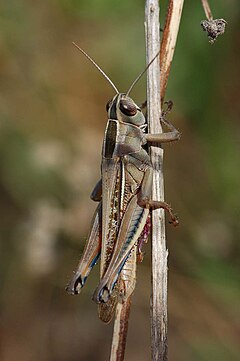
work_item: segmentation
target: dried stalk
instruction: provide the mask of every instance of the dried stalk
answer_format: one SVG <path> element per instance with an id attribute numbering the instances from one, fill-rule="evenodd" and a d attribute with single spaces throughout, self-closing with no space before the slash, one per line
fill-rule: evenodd
<path id="1" fill-rule="evenodd" d="M 177 37 L 178 34 L 184 0 L 169 0 L 168 8 L 167 13 L 163 35 L 161 43 L 160 62 L 161 75 L 160 88 L 161 97 L 162 103 L 164 98 L 167 85 L 168 78 L 173 57 L 175 49 Z"/>
<path id="2" fill-rule="evenodd" d="M 131 301 L 131 295 L 126 301 L 122 303 L 118 303 L 114 322 L 114 326 L 112 342 L 110 361 L 123 361 L 124 359 L 125 350 L 127 335 L 128 327 L 128 323 L 130 311 Z"/>
<path id="3" fill-rule="evenodd" d="M 163 210 L 159 209 L 152 212 L 152 280 L 151 311 L 151 327 L 152 349 L 152 361 L 160 361 L 167 360 L 167 261 L 168 253 L 166 248 L 165 229 L 165 220 Z M 159 120 L 161 113 L 160 90 L 160 61 L 155 61 L 148 70 L 147 75 L 147 91 L 148 119 L 149 129 L 151 133 L 162 133 L 162 128 Z M 159 7 L 158 0 L 146 0 L 145 14 L 146 47 L 147 59 L 147 64 L 159 50 L 160 44 L 160 38 Z M 150 150 L 151 159 L 154 171 L 153 176 L 153 183 L 152 196 L 154 200 L 164 200 L 164 192 L 162 167 L 163 159 L 163 149 L 152 146 Z"/>
<path id="4" fill-rule="evenodd" d="M 167 322 L 167 264 L 168 252 L 166 248 L 165 225 L 164 212 L 160 209 L 152 212 L 152 284 L 151 307 L 151 325 L 152 347 L 152 361 L 166 361 L 168 357 Z M 163 37 L 161 52 L 161 89 L 160 86 L 160 62 L 155 61 L 148 70 L 147 77 L 147 91 L 148 119 L 149 129 L 151 133 L 162 133 L 162 128 L 159 120 L 161 113 L 161 100 L 164 96 L 174 51 L 182 12 L 183 0 L 170 0 Z M 160 39 L 159 7 L 158 0 L 146 0 L 145 11 L 145 21 L 146 41 L 147 63 L 153 58 L 155 54 L 159 51 Z M 151 160 L 154 170 L 152 196 L 154 200 L 164 200 L 163 159 L 163 149 L 154 146 L 150 148 Z"/>

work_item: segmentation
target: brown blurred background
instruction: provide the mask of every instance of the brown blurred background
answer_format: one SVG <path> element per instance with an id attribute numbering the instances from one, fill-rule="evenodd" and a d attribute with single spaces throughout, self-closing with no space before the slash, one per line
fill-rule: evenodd
<path id="1" fill-rule="evenodd" d="M 101 145 L 106 119 L 105 104 L 113 95 L 112 89 L 95 68 L 70 44 L 74 40 L 89 53 L 107 73 L 121 91 L 125 91 L 145 65 L 144 23 L 144 1 L 50 0 L 46 2 L 25 0 L 1 1 L 0 64 L 0 237 L 1 303 L 0 348 L 0 361 L 71 361 L 108 360 L 113 325 L 103 325 L 98 319 L 96 306 L 90 299 L 98 281 L 98 266 L 94 270 L 81 295 L 77 297 L 68 296 L 64 289 L 82 251 L 95 205 L 88 197 L 100 174 L 100 161 Z M 238 0 L 210 1 L 215 18 L 224 17 L 228 22 L 226 33 L 212 47 L 199 26 L 204 15 L 200 1 L 186 1 L 166 98 L 174 101 L 174 108 L 169 118 L 183 134 L 180 142 L 165 146 L 165 197 L 178 213 L 181 224 L 177 229 L 167 226 L 169 257 L 169 361 L 236 361 L 240 359 L 239 333 L 240 329 L 239 278 L 240 155 L 239 98 L 240 6 Z M 133 301 L 126 355 L 126 360 L 143 361 L 150 359 L 150 332 L 149 309 L 150 283 L 150 245 L 147 245 L 145 261 L 138 266 L 137 285 Z M 145 100 L 145 79 L 141 79 L 131 95 L 139 103 Z M 162 21 L 166 8 L 166 1 L 162 1 Z"/>

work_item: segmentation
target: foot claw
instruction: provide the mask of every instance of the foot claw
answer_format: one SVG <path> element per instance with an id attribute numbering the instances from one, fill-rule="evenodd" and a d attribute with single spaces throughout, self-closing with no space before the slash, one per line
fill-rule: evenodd
<path id="1" fill-rule="evenodd" d="M 173 224 L 174 227 L 175 225 L 175 227 L 179 225 L 179 221 L 177 217 L 172 217 L 170 221 L 169 220 L 169 224 Z"/>

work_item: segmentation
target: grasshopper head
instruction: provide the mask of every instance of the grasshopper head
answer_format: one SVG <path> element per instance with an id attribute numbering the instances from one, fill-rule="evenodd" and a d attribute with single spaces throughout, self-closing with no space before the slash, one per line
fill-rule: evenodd
<path id="1" fill-rule="evenodd" d="M 123 93 L 118 93 L 113 99 L 108 102 L 106 108 L 108 113 L 109 119 L 115 119 L 120 121 L 124 123 L 129 123 L 137 126 L 141 126 L 145 124 L 145 118 L 141 110 L 138 106 L 130 97 Z"/>

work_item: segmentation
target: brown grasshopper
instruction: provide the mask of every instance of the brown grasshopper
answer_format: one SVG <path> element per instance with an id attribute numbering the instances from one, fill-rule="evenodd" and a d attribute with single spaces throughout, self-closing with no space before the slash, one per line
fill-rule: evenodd
<path id="1" fill-rule="evenodd" d="M 150 225 L 150 211 L 159 208 L 163 208 L 170 214 L 171 222 L 175 225 L 179 224 L 168 204 L 162 201 L 151 200 L 151 195 L 153 176 L 153 170 L 149 155 L 144 146 L 152 143 L 156 145 L 180 139 L 180 132 L 162 116 L 161 120 L 169 129 L 168 133 L 154 134 L 146 133 L 147 124 L 141 108 L 128 96 L 132 88 L 159 54 L 152 60 L 131 86 L 127 93 L 120 93 L 112 82 L 93 60 L 80 48 L 74 44 L 100 71 L 111 84 L 117 94 L 107 104 L 108 121 L 106 127 L 102 150 L 101 178 L 93 190 L 90 198 L 99 203 L 95 212 L 90 230 L 83 253 L 73 277 L 65 290 L 70 294 L 78 294 L 84 285 L 91 270 L 101 255 L 100 270 L 100 282 L 93 295 L 93 300 L 99 304 L 99 316 L 102 321 L 109 322 L 113 316 L 117 303 L 126 301 L 134 290 L 136 281 L 136 265 L 137 259 L 142 259 L 142 243 L 147 241 Z"/>

